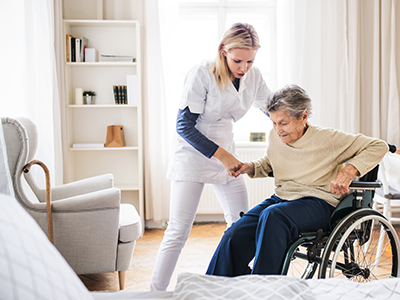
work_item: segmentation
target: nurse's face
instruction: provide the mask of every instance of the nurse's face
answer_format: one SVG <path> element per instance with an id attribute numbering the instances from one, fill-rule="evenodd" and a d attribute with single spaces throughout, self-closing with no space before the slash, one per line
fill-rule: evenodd
<path id="1" fill-rule="evenodd" d="M 223 51 L 227 61 L 228 66 L 235 78 L 241 78 L 249 71 L 253 64 L 257 51 L 258 50 L 235 48 L 237 49 L 232 49 L 228 51 Z"/>

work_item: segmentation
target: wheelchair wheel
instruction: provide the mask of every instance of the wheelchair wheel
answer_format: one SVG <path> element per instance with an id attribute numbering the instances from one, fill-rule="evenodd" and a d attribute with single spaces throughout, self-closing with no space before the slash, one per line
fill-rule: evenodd
<path id="1" fill-rule="evenodd" d="M 399 264 L 399 239 L 395 230 L 382 214 L 371 209 L 361 209 L 352 213 L 338 224 L 332 232 L 328 240 L 323 254 L 319 271 L 319 278 L 335 277 L 340 278 L 346 278 L 353 281 L 360 282 L 365 282 L 385 278 L 396 277 L 400 275 Z M 383 241 L 383 247 L 378 247 L 381 241 Z M 379 248 L 383 249 L 378 252 Z"/>

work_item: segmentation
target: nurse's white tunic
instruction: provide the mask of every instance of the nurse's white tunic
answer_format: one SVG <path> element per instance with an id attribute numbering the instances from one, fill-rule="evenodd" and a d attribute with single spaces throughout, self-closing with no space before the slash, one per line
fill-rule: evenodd
<path id="1" fill-rule="evenodd" d="M 197 120 L 196 128 L 209 139 L 237 157 L 235 145 L 233 139 L 233 122 L 241 119 L 253 104 L 257 108 L 264 107 L 267 99 L 271 92 L 265 83 L 260 72 L 256 67 L 252 67 L 240 81 L 239 91 L 237 91 L 231 82 L 225 90 L 219 88 L 212 72 L 213 62 L 205 61 L 191 69 L 186 77 L 179 109 L 188 107 L 192 113 L 200 114 Z M 192 181 L 216 184 L 223 184 L 235 178 L 229 176 L 226 169 L 222 163 L 214 157 L 209 159 L 194 148 L 176 133 L 173 142 L 172 153 L 167 174 L 167 179 L 179 181 Z"/>

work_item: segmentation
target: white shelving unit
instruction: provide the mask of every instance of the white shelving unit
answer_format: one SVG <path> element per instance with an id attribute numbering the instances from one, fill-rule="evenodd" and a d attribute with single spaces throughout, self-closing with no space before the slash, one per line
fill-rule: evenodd
<path id="1" fill-rule="evenodd" d="M 136 62 L 69 62 L 65 62 L 65 74 L 67 109 L 67 138 L 69 147 L 68 160 L 69 182 L 106 173 L 113 173 L 115 182 L 115 186 L 121 189 L 122 202 L 134 204 L 144 223 L 143 174 L 142 108 L 141 86 L 140 25 L 137 21 L 115 20 L 80 20 L 64 19 L 64 38 L 68 33 L 77 38 L 85 37 L 89 39 L 88 48 L 95 48 L 98 54 L 130 55 L 136 57 Z M 124 128 L 126 147 L 82 148 L 72 148 L 73 143 L 105 143 L 108 125 L 122 125 Z M 127 75 L 136 75 L 137 81 L 136 99 L 139 99 L 134 105 L 114 104 L 113 85 L 127 85 Z M 94 105 L 75 105 L 75 92 L 76 88 L 95 91 L 97 95 Z M 65 59 L 66 57 L 66 41 L 65 43 Z"/>

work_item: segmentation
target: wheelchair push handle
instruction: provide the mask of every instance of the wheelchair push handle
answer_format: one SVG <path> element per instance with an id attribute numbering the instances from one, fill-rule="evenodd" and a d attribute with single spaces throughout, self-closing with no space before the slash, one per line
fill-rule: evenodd
<path id="1" fill-rule="evenodd" d="M 397 147 L 395 145 L 391 144 L 388 143 L 389 149 L 389 150 L 391 153 L 395 153 L 397 149 Z"/>

